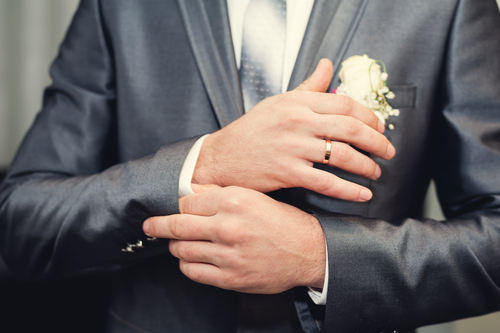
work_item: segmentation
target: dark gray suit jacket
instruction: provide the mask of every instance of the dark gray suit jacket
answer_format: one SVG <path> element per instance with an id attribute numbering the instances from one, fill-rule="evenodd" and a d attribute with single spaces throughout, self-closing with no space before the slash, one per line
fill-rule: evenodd
<path id="1" fill-rule="evenodd" d="M 180 273 L 176 259 L 168 253 L 167 241 L 149 242 L 142 231 L 142 221 L 151 216 L 178 213 L 178 177 L 186 154 L 200 135 L 218 130 L 243 114 L 242 100 L 234 57 L 225 1 L 179 0 L 83 0 L 51 69 L 54 82 L 45 92 L 43 107 L 24 141 L 0 191 L 0 250 L 10 268 L 25 278 L 58 277 L 97 271 L 116 271 L 112 315 L 128 323 L 130 331 L 173 332 L 235 332 L 239 294 L 194 283 Z M 344 202 L 299 189 L 281 191 L 276 195 L 285 201 L 312 211 L 321 221 L 328 242 L 330 275 L 324 332 L 373 332 L 401 330 L 500 310 L 500 16 L 494 0 L 317 0 L 304 39 L 289 86 L 294 88 L 311 73 L 320 58 L 330 58 L 338 71 L 342 60 L 360 53 L 386 62 L 389 73 L 388 85 L 397 94 L 392 106 L 401 109 L 401 116 L 390 120 L 396 128 L 385 133 L 399 152 L 392 161 L 377 160 L 383 170 L 382 177 L 374 182 L 327 167 L 318 166 L 371 188 L 375 198 L 367 203 Z M 448 220 L 441 222 L 421 218 L 422 202 L 430 178 L 436 179 L 440 200 Z M 296 296 L 298 315 L 307 331 L 317 330 L 312 314 L 323 309 L 306 304 L 298 289 Z M 141 239 L 145 247 L 130 253 L 121 250 Z M 340 83 L 335 75 L 332 88 Z"/>

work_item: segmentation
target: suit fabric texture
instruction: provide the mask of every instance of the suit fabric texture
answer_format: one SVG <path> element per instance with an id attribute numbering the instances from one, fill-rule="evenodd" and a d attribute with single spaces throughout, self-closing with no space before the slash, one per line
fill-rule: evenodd
<path id="1" fill-rule="evenodd" d="M 113 272 L 113 298 L 110 307 L 110 332 L 235 332 L 238 326 L 238 293 L 192 282 L 179 271 L 178 260 L 169 254 L 166 240 L 148 241 L 141 228 L 147 217 L 178 213 L 178 178 L 184 159 L 197 138 L 220 129 L 243 115 L 243 105 L 232 45 L 225 1 L 179 0 L 82 0 L 51 70 L 53 84 L 45 90 L 43 106 L 21 146 L 0 192 L 0 251 L 11 269 L 26 278 L 60 277 L 95 272 Z M 396 128 L 385 133 L 398 152 L 391 162 L 375 158 L 382 169 L 382 177 L 374 182 L 324 165 L 316 166 L 370 188 L 375 197 L 368 203 L 345 202 L 300 189 L 282 190 L 275 194 L 281 200 L 310 211 L 319 219 L 325 232 L 329 255 L 329 283 L 326 307 L 312 305 L 300 288 L 284 294 L 306 332 L 318 332 L 317 317 L 323 332 L 394 332 L 500 310 L 500 16 L 494 0 L 443 0 L 425 1 L 403 0 L 316 0 L 289 86 L 292 90 L 312 72 L 321 57 L 331 59 L 336 70 L 331 89 L 340 84 L 337 75 L 341 62 L 349 56 L 367 54 L 386 63 L 389 74 L 388 85 L 397 97 L 390 103 L 402 114 L 389 120 Z M 434 177 L 447 221 L 437 221 L 421 218 L 423 199 L 430 179 Z M 141 240 L 145 246 L 132 253 L 121 250 Z"/>

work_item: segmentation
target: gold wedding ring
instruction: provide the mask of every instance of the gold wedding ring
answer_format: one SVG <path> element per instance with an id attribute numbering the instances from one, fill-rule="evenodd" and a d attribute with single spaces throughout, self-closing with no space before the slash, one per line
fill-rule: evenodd
<path id="1" fill-rule="evenodd" d="M 331 140 L 327 139 L 325 139 L 325 154 L 324 159 L 322 163 L 324 164 L 328 164 L 331 155 L 332 145 Z"/>

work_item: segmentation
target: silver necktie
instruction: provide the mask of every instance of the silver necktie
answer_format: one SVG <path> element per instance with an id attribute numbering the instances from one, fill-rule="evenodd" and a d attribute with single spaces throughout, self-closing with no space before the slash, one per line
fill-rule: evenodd
<path id="1" fill-rule="evenodd" d="M 249 4 L 246 12 L 243 33 L 240 72 L 240 77 L 244 101 L 245 111 L 248 111 L 259 102 L 268 97 L 281 93 L 285 41 L 286 23 L 286 0 L 252 0 Z"/>

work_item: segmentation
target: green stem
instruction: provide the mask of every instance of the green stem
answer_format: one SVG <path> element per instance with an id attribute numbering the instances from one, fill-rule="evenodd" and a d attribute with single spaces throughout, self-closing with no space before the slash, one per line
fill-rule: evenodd
<path id="1" fill-rule="evenodd" d="M 383 73 L 387 73 L 386 67 L 385 63 L 381 60 L 376 60 L 370 64 L 369 69 L 369 78 L 371 87 L 371 91 L 374 92 L 373 87 L 372 81 L 371 78 L 371 68 L 374 64 L 378 63 L 382 64 L 383 69 Z M 386 82 L 384 80 L 383 84 L 384 88 L 386 86 Z"/>

